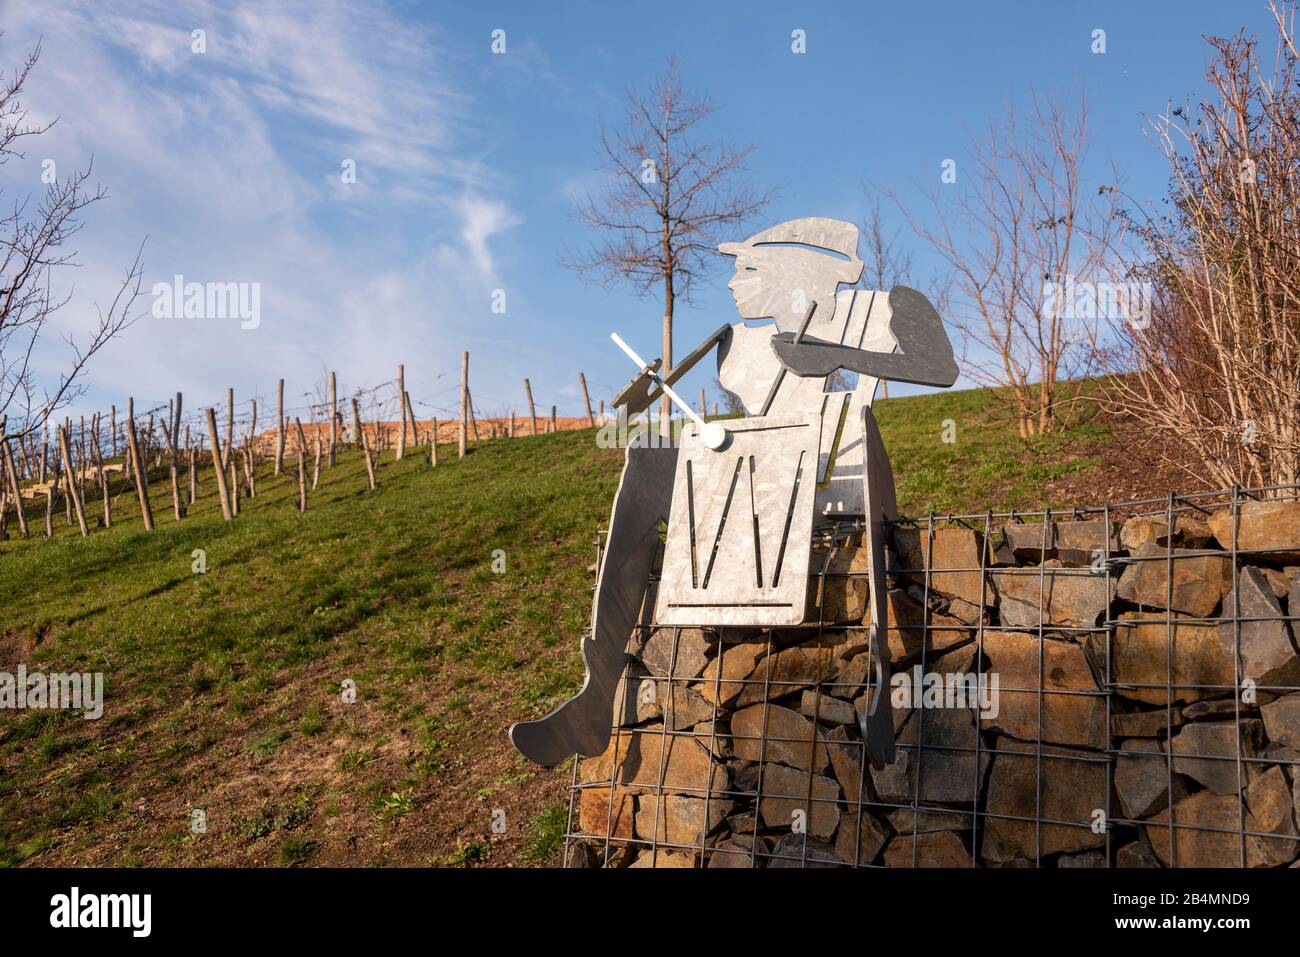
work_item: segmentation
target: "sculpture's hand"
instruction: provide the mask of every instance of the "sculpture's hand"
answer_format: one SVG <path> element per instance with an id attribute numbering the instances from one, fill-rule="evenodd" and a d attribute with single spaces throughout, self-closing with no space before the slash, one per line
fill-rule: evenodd
<path id="1" fill-rule="evenodd" d="M 651 393 L 658 385 L 651 372 L 658 372 L 662 364 L 662 360 L 657 358 L 650 363 L 649 372 L 640 372 L 628 382 L 612 401 L 616 408 L 625 407 L 629 415 L 635 415 L 645 410 L 652 404 Z"/>
<path id="2" fill-rule="evenodd" d="M 792 374 L 807 377 L 823 377 L 831 374 L 841 367 L 848 358 L 851 350 L 837 344 L 807 336 L 795 343 L 795 333 L 783 332 L 772 337 L 771 346 L 784 368 Z"/>

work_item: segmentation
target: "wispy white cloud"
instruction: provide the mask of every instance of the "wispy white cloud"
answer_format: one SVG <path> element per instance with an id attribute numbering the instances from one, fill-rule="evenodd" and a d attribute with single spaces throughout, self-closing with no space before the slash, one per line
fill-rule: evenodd
<path id="1" fill-rule="evenodd" d="M 12 63 L 43 36 L 44 54 L 29 84 L 33 117 L 60 117 L 33 155 L 0 171 L 6 201 L 39 189 L 33 164 L 50 155 L 66 170 L 93 163 L 112 198 L 92 210 L 78 241 L 81 262 L 74 299 L 60 319 L 70 332 L 90 325 L 93 301 L 108 299 L 122 267 L 147 233 L 145 286 L 179 273 L 196 282 L 259 282 L 262 290 L 262 323 L 256 331 L 211 320 L 142 320 L 93 367 L 94 398 L 146 391 L 163 395 L 180 387 L 210 401 L 232 383 L 243 396 L 284 376 L 305 386 L 327 365 L 344 368 L 350 382 L 373 382 L 391 375 L 395 360 L 427 351 L 429 341 L 464 333 L 485 309 L 498 269 L 492 248 L 520 219 L 501 196 L 502 178 L 481 158 L 491 153 L 491 134 L 474 119 L 471 99 L 455 77 L 456 49 L 433 29 L 401 20 L 382 2 L 345 3 L 339 0 L 282 5 L 186 3 L 32 5 L 8 15 L 0 55 Z M 339 174 L 344 159 L 356 161 L 357 183 L 344 183 Z M 206 53 L 191 52 L 193 29 L 205 30 Z M 53 372 L 59 360 L 53 353 L 43 359 Z"/>

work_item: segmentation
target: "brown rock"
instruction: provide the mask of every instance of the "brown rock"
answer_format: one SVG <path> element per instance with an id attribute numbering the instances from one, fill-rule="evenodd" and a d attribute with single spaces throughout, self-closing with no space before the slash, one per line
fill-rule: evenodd
<path id="1" fill-rule="evenodd" d="M 833 780 L 817 774 L 811 774 L 811 802 L 808 796 L 810 792 L 810 774 L 777 764 L 769 764 L 764 767 L 762 781 L 762 793 L 759 799 L 759 812 L 765 825 L 774 828 L 790 828 L 800 819 L 796 812 L 801 812 L 809 836 L 820 840 L 830 839 L 840 819 L 840 812 L 836 804 L 840 789 Z"/>
<path id="2" fill-rule="evenodd" d="M 1271 703 L 1262 705 L 1260 709 L 1268 740 L 1300 751 L 1300 691 L 1281 696 Z"/>
<path id="3" fill-rule="evenodd" d="M 861 622 L 866 614 L 869 591 L 867 576 L 869 570 L 867 549 L 861 532 L 857 532 L 830 548 L 825 541 L 814 542 L 810 565 L 807 620 L 825 623 Z"/>
<path id="4" fill-rule="evenodd" d="M 1294 812 L 1294 797 L 1281 766 L 1273 766 L 1263 773 L 1246 790 L 1245 795 L 1250 814 L 1249 830 L 1257 834 L 1278 834 L 1278 838 L 1252 837 L 1261 859 L 1273 866 L 1285 865 L 1296 859 L 1300 849 Z"/>
<path id="5" fill-rule="evenodd" d="M 693 679 L 700 675 L 709 663 L 708 653 L 709 643 L 703 631 L 698 628 L 678 628 L 666 627 L 656 629 L 640 652 L 640 659 L 651 675 L 661 678 Z"/>
<path id="6" fill-rule="evenodd" d="M 971 529 L 956 527 L 935 529 L 930 543 L 927 529 L 899 526 L 892 533 L 900 567 L 910 570 L 909 577 L 918 582 L 925 581 L 925 569 L 930 569 L 930 588 L 949 597 L 956 597 L 975 604 L 991 608 L 996 602 L 996 595 L 987 581 L 981 591 L 981 561 L 982 535 Z"/>
<path id="7" fill-rule="evenodd" d="M 1231 586 L 1231 561 L 1228 557 L 1212 555 L 1198 555 L 1176 548 L 1172 550 L 1173 585 L 1171 599 L 1168 594 L 1169 582 L 1166 549 L 1150 544 L 1135 550 L 1134 557 L 1142 559 L 1129 566 L 1121 577 L 1117 594 L 1121 599 L 1152 608 L 1170 608 L 1201 619 L 1211 616 Z"/>
<path id="8" fill-rule="evenodd" d="M 795 768 L 820 771 L 826 767 L 828 760 L 824 735 L 818 731 L 813 723 L 795 711 L 778 705 L 760 703 L 739 710 L 732 715 L 731 724 L 734 751 L 737 757 L 746 761 L 778 762 Z"/>
<path id="9" fill-rule="evenodd" d="M 752 848 L 734 840 L 727 840 L 719 844 L 711 851 L 706 867 L 711 868 L 750 868 L 751 864 L 762 867 L 763 861 L 761 857 L 755 862 Z M 760 855 L 769 853 L 765 841 L 759 851 Z"/>
<path id="10" fill-rule="evenodd" d="M 703 721 L 692 728 L 696 739 L 700 744 L 717 758 L 725 759 L 733 756 L 734 752 L 732 747 L 729 729 L 723 723 L 711 721 Z"/>
<path id="11" fill-rule="evenodd" d="M 969 830 L 973 824 L 972 814 L 955 811 L 923 808 L 914 810 L 909 807 L 894 809 L 887 815 L 890 825 L 897 834 L 925 833 L 937 831 L 954 831 Z"/>
<path id="12" fill-rule="evenodd" d="M 741 693 L 736 698 L 734 706 L 738 708 L 766 699 L 771 700 L 834 677 L 845 637 L 837 633 L 828 633 L 768 655 L 761 660 L 750 674 Z"/>
<path id="13" fill-rule="evenodd" d="M 986 607 L 982 614 L 979 606 L 959 598 L 950 598 L 945 608 L 948 618 L 964 625 L 976 625 L 982 621 L 986 624 L 991 621 L 991 607 Z M 909 596 L 913 594 L 913 589 L 908 589 Z"/>
<path id="14" fill-rule="evenodd" d="M 1090 566 L 1098 558 L 1106 554 L 1109 540 L 1109 555 L 1115 556 L 1119 550 L 1119 540 L 1116 527 L 1112 524 L 1108 531 L 1106 519 L 1094 519 L 1083 521 L 1065 521 L 1055 523 L 1055 533 L 1057 556 L 1062 563 L 1069 565 Z"/>
<path id="15" fill-rule="evenodd" d="M 694 853 L 675 850 L 659 849 L 642 850 L 630 867 L 634 868 L 650 868 L 689 869 L 695 867 L 696 857 Z"/>
<path id="16" fill-rule="evenodd" d="M 1044 625 L 1058 625 L 1073 628 L 1093 628 L 1107 607 L 1107 585 L 1105 576 L 1093 575 L 1091 570 L 1063 568 L 1059 561 L 1050 560 L 1038 568 L 1012 569 L 993 571 L 991 577 L 999 594 L 1000 623 L 1006 626 L 1021 628 L 1037 628 L 1041 617 Z M 1040 615 L 1040 599 L 1046 606 L 1046 616 Z"/>
<path id="17" fill-rule="evenodd" d="M 1074 642 L 1043 639 L 1041 650 L 1037 636 L 1016 632 L 986 632 L 983 639 L 984 652 L 989 661 L 988 670 L 990 691 L 993 672 L 998 675 L 997 714 L 983 719 L 983 726 L 1028 741 L 1040 739 L 1058 744 L 1104 749 L 1108 740 L 1106 724 L 1106 699 L 1100 692 L 1082 647 Z M 1040 725 L 1040 666 L 1042 688 Z"/>
<path id="18" fill-rule="evenodd" d="M 817 690 L 804 690 L 801 700 L 800 712 L 808 717 L 827 724 L 843 724 L 856 723 L 856 717 L 852 704 L 825 693 L 818 694 Z"/>
<path id="19" fill-rule="evenodd" d="M 890 833 L 875 817 L 863 810 L 861 814 L 861 826 L 859 830 L 859 809 L 855 806 L 850 806 L 844 814 L 836 834 L 834 851 L 836 856 L 846 863 L 861 866 L 873 863 L 888 839 Z"/>
<path id="20" fill-rule="evenodd" d="M 1203 700 L 1189 705 L 1183 709 L 1183 716 L 1189 721 L 1194 721 L 1210 719 L 1236 718 L 1239 714 L 1244 717 L 1259 717 L 1256 709 L 1251 706 L 1239 703 L 1234 699 L 1220 699 L 1216 700 Z"/>
<path id="21" fill-rule="evenodd" d="M 1140 755 L 1122 755 L 1116 758 L 1114 784 L 1124 816 L 1131 820 L 1141 819 L 1169 806 L 1170 780 L 1168 759 L 1160 742 L 1151 739 L 1135 738 L 1122 741 L 1119 748 L 1126 752 L 1139 752 Z M 1175 804 L 1186 795 L 1185 781 L 1181 774 L 1172 774 L 1173 800 Z"/>
<path id="22" fill-rule="evenodd" d="M 845 798 L 852 806 L 858 804 L 863 776 L 861 761 L 862 753 L 862 745 L 856 738 L 852 737 L 846 728 L 839 727 L 832 730 L 826 737 L 828 752 L 835 777 L 839 783 Z"/>
<path id="23" fill-rule="evenodd" d="M 963 621 L 956 617 L 932 612 L 929 616 L 929 629 L 923 627 L 926 623 L 922 605 L 901 589 L 893 589 L 888 592 L 888 628 L 886 635 L 890 658 L 895 665 L 921 657 L 923 651 L 930 660 L 935 656 L 972 640 L 974 636 L 971 629 L 963 627 Z"/>
<path id="24" fill-rule="evenodd" d="M 1105 855 L 1101 852 L 1093 850 L 1075 854 L 1061 855 L 1057 860 L 1057 867 L 1069 869 L 1086 868 L 1105 868 L 1107 864 Z"/>
<path id="25" fill-rule="evenodd" d="M 1180 868 L 1233 868 L 1241 866 L 1241 841 L 1235 830 L 1239 825 L 1241 811 L 1239 798 L 1231 795 L 1221 795 L 1205 790 L 1196 793 L 1151 818 L 1151 824 L 1142 828 L 1146 840 L 1164 867 L 1176 866 Z M 1245 866 L 1254 867 L 1266 865 L 1255 840 L 1247 838 Z M 1171 832 L 1173 836 L 1173 860 L 1170 856 Z M 1173 829 L 1168 828 L 1172 816 Z"/>
<path id="26" fill-rule="evenodd" d="M 689 735 L 665 734 L 661 725 L 633 731 L 621 731 L 611 735 L 610 745 L 602 755 L 580 761 L 579 776 L 582 783 L 613 783 L 631 788 L 658 788 L 662 769 L 662 788 L 670 792 L 724 789 L 727 783 L 726 769 L 713 761 L 705 747 Z"/>
<path id="27" fill-rule="evenodd" d="M 1120 848 L 1116 855 L 1116 867 L 1121 868 L 1157 868 L 1161 866 L 1160 861 L 1148 845 L 1138 841 L 1133 841 Z"/>
<path id="28" fill-rule="evenodd" d="M 758 661 L 768 652 L 768 641 L 761 639 L 752 639 L 737 643 L 720 645 L 720 653 L 706 667 L 702 675 L 702 681 L 696 688 L 705 700 L 723 706 L 730 706 L 741 693 L 744 687 L 743 679 L 747 678 L 754 669 Z"/>
<path id="29" fill-rule="evenodd" d="M 1167 613 L 1127 612 L 1120 615 L 1120 622 L 1140 622 L 1116 628 L 1112 646 L 1111 677 L 1118 685 L 1116 692 L 1126 698 L 1165 706 L 1170 650 L 1167 638 L 1170 630 L 1164 621 Z M 1172 629 L 1172 699 L 1176 702 L 1191 702 L 1219 695 L 1235 685 L 1235 670 L 1231 657 L 1223 651 L 1216 626 L 1174 622 Z M 1095 660 L 1105 664 L 1106 642 L 1100 635 L 1089 639 Z M 1150 686 L 1126 688 L 1125 684 Z"/>
<path id="30" fill-rule="evenodd" d="M 891 841 L 885 852 L 884 862 L 887 867 L 906 868 L 967 868 L 971 866 L 970 852 L 965 846 L 958 835 L 949 831 L 937 831 L 914 836 L 900 836 Z"/>
<path id="31" fill-rule="evenodd" d="M 583 833 L 603 838 L 607 835 L 613 839 L 630 840 L 633 836 L 633 825 L 636 808 L 636 798 L 633 792 L 620 788 L 614 790 L 613 805 L 611 809 L 611 789 L 607 787 L 591 787 L 581 789 L 579 796 L 579 826 Z"/>
<path id="32" fill-rule="evenodd" d="M 658 684 L 638 661 L 631 660 L 619 680 L 615 694 L 615 726 L 630 727 L 660 718 L 663 713 L 658 701 L 659 691 Z"/>
<path id="33" fill-rule="evenodd" d="M 1055 539 L 1051 527 L 1045 530 L 1043 524 L 1039 523 L 1008 523 L 1001 527 L 1001 534 L 1006 545 L 1018 560 L 1034 563 L 1057 558 Z"/>
<path id="34" fill-rule="evenodd" d="M 1134 516 L 1125 522 L 1120 533 L 1120 546 L 1129 551 L 1134 551 L 1144 545 L 1152 544 L 1164 547 L 1169 543 L 1168 524 L 1163 517 L 1145 516 Z M 1175 514 L 1173 519 L 1174 535 L 1173 544 L 1193 549 L 1201 549 L 1210 543 L 1213 537 L 1210 527 L 1205 521 L 1187 514 L 1179 515 Z"/>
<path id="35" fill-rule="evenodd" d="M 1185 774 L 1218 794 L 1236 795 L 1246 780 L 1249 761 L 1243 761 L 1240 784 L 1238 779 L 1237 744 L 1238 735 L 1235 721 L 1199 722 L 1184 725 L 1172 740 L 1173 768 L 1176 773 Z M 1244 760 L 1257 756 L 1262 740 L 1262 723 L 1257 719 L 1241 720 L 1241 753 Z"/>
<path id="36" fill-rule="evenodd" d="M 1300 683 L 1300 660 L 1293 641 L 1290 625 L 1278 617 L 1282 615 L 1280 603 L 1260 570 L 1249 566 L 1241 569 L 1238 575 L 1239 599 L 1231 589 L 1224 600 L 1222 617 L 1228 619 L 1237 608 L 1241 619 L 1271 617 L 1276 620 L 1243 621 L 1222 621 L 1219 626 L 1219 636 L 1227 655 L 1232 656 L 1235 647 L 1239 647 L 1242 679 L 1250 679 L 1263 686 L 1295 686 Z"/>
<path id="37" fill-rule="evenodd" d="M 1125 713 L 1112 713 L 1111 718 L 1112 733 L 1115 737 L 1126 738 L 1166 738 L 1171 727 L 1176 730 L 1184 721 L 1185 711 L 1176 706 L 1171 709 L 1164 707 L 1155 710 Z"/>
<path id="38" fill-rule="evenodd" d="M 1088 752 L 1043 745 L 1040 778 L 1035 745 L 999 735 L 996 744 L 997 753 L 990 769 L 986 806 L 988 813 L 981 853 L 985 860 L 995 863 L 1012 863 L 1016 858 L 1035 859 L 1035 817 L 1067 823 L 1041 825 L 1039 844 L 1041 856 L 1104 846 L 1106 836 L 1093 830 L 1096 812 L 1106 810 L 1106 763 Z"/>
<path id="39" fill-rule="evenodd" d="M 920 769 L 919 799 L 924 803 L 970 802 L 978 792 L 990 761 L 987 749 L 979 753 L 979 772 L 977 776 L 975 747 L 978 737 L 973 711 L 956 708 L 925 709 L 915 710 L 907 719 L 898 738 L 900 746 L 894 763 L 882 769 L 871 768 L 872 781 L 880 800 L 889 803 L 909 803 L 917 792 L 916 768 L 919 760 Z M 915 746 L 919 736 L 922 741 L 919 758 Z"/>
<path id="40" fill-rule="evenodd" d="M 1239 502 L 1238 512 L 1237 553 L 1261 551 L 1282 546 L 1293 546 L 1290 550 L 1268 553 L 1268 561 L 1278 563 L 1300 561 L 1300 501 L 1286 501 Z M 1220 546 L 1226 550 L 1232 547 L 1232 516 L 1230 508 L 1209 515 L 1208 522 Z"/>
<path id="41" fill-rule="evenodd" d="M 682 730 L 713 719 L 715 707 L 698 693 L 676 682 L 671 683 L 660 681 L 657 689 L 661 696 L 666 696 L 667 700 L 661 703 L 671 730 Z"/>
<path id="42" fill-rule="evenodd" d="M 699 845 L 706 834 L 713 831 L 732 810 L 733 802 L 727 799 L 664 795 L 661 811 L 659 798 L 653 794 L 641 795 L 635 821 L 637 836 L 644 840 L 675 845 Z M 706 813 L 709 825 L 705 829 Z"/>
<path id="43" fill-rule="evenodd" d="M 768 866 L 772 868 L 793 868 L 814 867 L 819 868 L 844 866 L 844 862 L 837 857 L 833 848 L 804 834 L 796 833 L 787 833 L 781 837 L 773 848 Z"/>
<path id="44" fill-rule="evenodd" d="M 1275 598 L 1283 599 L 1287 598 L 1293 582 L 1293 578 L 1283 571 L 1276 569 L 1262 566 L 1257 569 L 1265 578 Z M 1225 605 L 1225 609 L 1231 609 L 1231 603 Z"/>

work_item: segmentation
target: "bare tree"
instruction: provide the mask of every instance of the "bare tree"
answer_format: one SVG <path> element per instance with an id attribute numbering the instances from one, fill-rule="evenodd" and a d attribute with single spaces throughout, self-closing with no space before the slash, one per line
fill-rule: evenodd
<path id="1" fill-rule="evenodd" d="M 1300 208 L 1300 65 L 1295 28 L 1296 2 L 1274 4 L 1276 52 L 1259 56 L 1253 37 L 1209 38 L 1214 56 L 1207 73 L 1209 90 L 1193 108 L 1176 107 L 1152 122 L 1152 137 L 1170 165 L 1170 196 L 1158 213 L 1136 209 L 1130 213 L 1141 248 L 1128 264 L 1134 277 L 1151 284 L 1150 310 L 1141 322 L 1118 326 L 1118 345 L 1104 352 L 1111 375 L 1104 397 L 1111 410 L 1139 423 L 1166 460 L 1201 483 L 1208 474 L 1223 486 L 1300 483 Z"/>
<path id="2" fill-rule="evenodd" d="M 1111 188 L 1089 189 L 1083 179 L 1088 143 L 1088 107 L 1082 96 L 1070 112 L 1051 100 L 1035 96 L 1024 123 L 1013 108 L 980 139 L 972 137 L 973 173 L 962 173 L 956 183 L 940 185 L 930 192 L 935 224 L 927 224 L 903 210 L 914 230 L 946 259 L 954 274 L 949 311 L 963 338 L 963 372 L 985 385 L 1009 389 L 1020 436 L 1025 437 L 1054 430 L 1061 407 L 1076 398 L 1093 363 L 1097 301 L 1077 302 L 1062 290 L 1093 289 L 1108 278 L 1108 256 L 1120 225 Z"/>
<path id="3" fill-rule="evenodd" d="M 139 250 L 106 309 L 97 306 L 97 319 L 87 337 L 64 336 L 68 352 L 62 370 L 54 381 L 38 381 L 33 360 L 47 325 L 72 296 L 52 292 L 54 276 L 76 265 L 76 254 L 68 245 L 81 228 L 80 213 L 107 195 L 105 189 L 89 187 L 90 166 L 47 183 L 44 195 L 34 207 L 30 196 L 15 202 L 11 211 L 0 217 L 0 416 L 5 416 L 7 437 L 22 437 L 41 430 L 51 415 L 85 391 L 80 380 L 91 358 L 138 317 L 134 306 L 140 294 L 142 270 Z M 0 74 L 0 166 L 25 155 L 19 150 L 23 140 L 43 135 L 53 124 L 30 126 L 20 97 L 41 53 L 39 44 L 10 75 Z"/>
<path id="4" fill-rule="evenodd" d="M 679 296 L 689 303 L 693 285 L 717 262 L 717 245 L 726 229 L 731 229 L 763 209 L 770 195 L 757 192 L 743 180 L 746 158 L 752 148 L 732 149 L 720 143 L 707 144 L 696 141 L 697 128 L 714 110 L 707 98 L 691 99 L 678 80 L 675 62 L 670 61 L 665 76 L 654 83 L 648 95 L 629 92 L 624 127 L 613 135 L 602 133 L 601 140 L 610 182 L 598 197 L 587 196 L 577 210 L 580 220 L 603 235 L 584 257 L 566 261 L 567 266 L 607 284 L 622 279 L 643 295 L 660 286 L 664 297 L 662 374 L 671 372 L 674 307 Z M 660 431 L 670 433 L 670 403 L 664 397 Z"/>

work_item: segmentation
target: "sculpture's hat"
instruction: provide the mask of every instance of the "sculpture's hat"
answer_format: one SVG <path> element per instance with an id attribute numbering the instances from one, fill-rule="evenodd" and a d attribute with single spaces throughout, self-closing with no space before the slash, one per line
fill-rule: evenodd
<path id="1" fill-rule="evenodd" d="M 854 282 L 861 275 L 863 264 L 856 254 L 858 239 L 858 229 L 854 224 L 824 217 L 805 217 L 778 224 L 761 231 L 742 242 L 725 242 L 717 247 L 722 254 L 735 256 L 745 251 L 765 246 L 796 245 L 834 254 L 830 259 L 836 260 L 841 269 L 841 281 Z"/>

